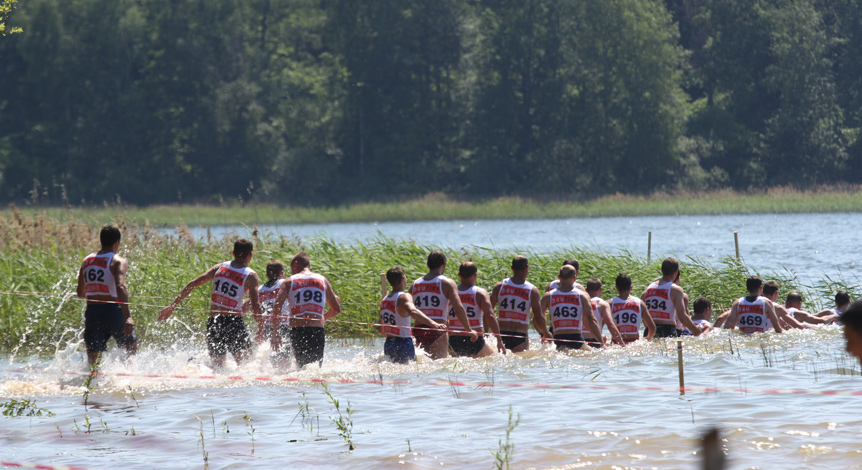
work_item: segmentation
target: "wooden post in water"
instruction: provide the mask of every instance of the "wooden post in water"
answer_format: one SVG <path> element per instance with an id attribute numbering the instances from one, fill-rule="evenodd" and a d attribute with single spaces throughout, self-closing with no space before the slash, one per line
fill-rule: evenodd
<path id="1" fill-rule="evenodd" d="M 683 354 L 682 341 L 678 339 L 677 343 L 678 359 L 679 381 L 680 395 L 685 395 L 684 386 L 685 388 L 684 381 L 684 375 Z"/>
<path id="2" fill-rule="evenodd" d="M 736 252 L 736 257 L 739 262 L 740 260 L 739 241 L 738 235 L 738 231 L 734 231 L 735 248 Z"/>
<path id="3" fill-rule="evenodd" d="M 385 273 L 380 273 L 381 296 L 385 298 L 388 290 L 388 285 Z"/>
<path id="4" fill-rule="evenodd" d="M 650 262 L 651 258 L 651 241 L 652 235 L 651 231 L 649 232 L 648 233 L 648 263 Z"/>

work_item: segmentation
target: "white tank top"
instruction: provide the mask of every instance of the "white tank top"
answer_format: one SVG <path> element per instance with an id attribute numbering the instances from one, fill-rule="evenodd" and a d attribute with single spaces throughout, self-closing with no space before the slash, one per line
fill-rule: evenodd
<path id="1" fill-rule="evenodd" d="M 425 280 L 423 276 L 415 280 L 411 286 L 410 292 L 414 299 L 414 305 L 433 321 L 446 324 L 449 308 L 449 302 L 442 291 L 442 281 L 449 279 L 446 276 L 440 275 L 430 280 Z"/>
<path id="2" fill-rule="evenodd" d="M 525 325 L 529 325 L 529 316 L 531 309 L 531 293 L 534 286 L 526 280 L 523 284 L 515 284 L 507 277 L 502 283 L 498 296 L 498 316 L 500 320 L 505 320 L 520 323 Z"/>
<path id="3" fill-rule="evenodd" d="M 116 282 L 113 274 L 110 269 L 110 264 L 116 253 L 111 252 L 102 254 L 93 253 L 87 256 L 84 260 L 82 266 L 85 285 L 85 297 L 101 295 L 108 295 L 115 298 L 117 297 Z"/>
<path id="4" fill-rule="evenodd" d="M 603 319 L 599 311 L 599 302 L 602 300 L 601 297 L 593 297 L 590 301 L 592 310 L 596 319 L 598 323 L 598 328 L 601 333 L 604 325 L 603 323 Z M 585 336 L 592 337 L 591 333 L 588 328 L 581 328 Z"/>
<path id="5" fill-rule="evenodd" d="M 320 274 L 313 273 L 308 275 L 304 274 L 295 274 L 290 277 L 291 286 L 288 300 L 290 308 L 289 313 L 290 318 L 298 318 L 314 320 L 318 320 L 323 318 L 326 304 L 326 279 Z"/>
<path id="6" fill-rule="evenodd" d="M 618 329 L 621 334 L 638 334 L 641 324 L 641 319 L 643 312 L 641 312 L 641 299 L 630 295 L 625 301 L 615 296 L 610 302 L 611 311 L 612 317 Z"/>
<path id="7" fill-rule="evenodd" d="M 765 332 L 772 326 L 767 316 L 765 307 L 767 298 L 760 296 L 750 303 L 745 297 L 740 298 L 737 306 L 738 318 L 738 328 L 746 334 L 759 333 Z"/>
<path id="8" fill-rule="evenodd" d="M 671 298 L 671 290 L 674 284 L 673 282 L 668 282 L 659 286 L 658 282 L 654 282 L 648 286 L 643 300 L 646 304 L 652 318 L 665 323 L 670 322 L 677 323 L 677 317 L 674 304 Z"/>
<path id="9" fill-rule="evenodd" d="M 245 294 L 245 282 L 249 275 L 254 272 L 250 267 L 239 268 L 232 268 L 230 260 L 223 263 L 216 272 L 213 281 L 211 300 L 212 305 L 222 309 L 241 311 L 241 306 L 242 300 Z"/>
<path id="10" fill-rule="evenodd" d="M 550 290 L 550 311 L 551 321 L 555 332 L 566 334 L 578 334 L 582 332 L 583 312 L 583 308 L 580 297 L 580 291 L 576 289 L 568 292 L 562 292 L 557 289 Z"/>
<path id="11" fill-rule="evenodd" d="M 383 326 L 383 331 L 386 336 L 404 338 L 411 338 L 412 334 L 410 326 L 410 316 L 403 317 L 397 313 L 397 302 L 400 296 L 403 292 L 399 291 L 385 297 L 381 300 L 380 313 L 380 322 Z"/>
<path id="12" fill-rule="evenodd" d="M 483 313 L 479 310 L 476 299 L 477 286 L 473 286 L 464 291 L 458 290 L 459 298 L 465 309 L 471 329 L 483 329 Z M 449 324 L 449 329 L 464 331 L 465 329 L 455 313 L 454 308 L 450 307 L 448 312 Z"/>
<path id="13" fill-rule="evenodd" d="M 258 289 L 259 300 L 265 324 L 271 324 L 273 320 L 273 307 L 279 291 L 284 282 L 284 279 L 277 279 L 271 286 L 267 286 L 268 282 L 260 286 Z M 280 323 L 285 326 L 288 324 L 289 318 L 287 314 L 288 310 L 287 304 L 286 302 L 279 313 Z"/>

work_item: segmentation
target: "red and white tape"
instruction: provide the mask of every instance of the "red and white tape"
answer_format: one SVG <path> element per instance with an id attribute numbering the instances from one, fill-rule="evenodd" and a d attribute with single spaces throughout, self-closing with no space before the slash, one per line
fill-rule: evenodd
<path id="1" fill-rule="evenodd" d="M 684 387 L 674 386 L 603 384 L 541 384 L 519 383 L 501 383 L 482 381 L 431 380 L 417 381 L 402 379 L 361 379 L 357 380 L 344 378 L 303 378 L 284 376 L 244 376 L 230 375 L 226 376 L 210 375 L 175 375 L 87 372 L 76 372 L 72 371 L 62 372 L 35 371 L 20 369 L 6 369 L 8 373 L 119 377 L 172 379 L 185 380 L 220 380 L 277 383 L 305 383 L 393 385 L 398 386 L 410 385 L 429 386 L 492 388 L 546 389 L 555 390 L 609 390 L 711 393 L 728 393 L 792 395 L 847 396 L 862 396 L 862 390 L 815 390 L 767 388 L 763 389 L 705 387 L 689 386 Z"/>
<path id="2" fill-rule="evenodd" d="M 13 462 L 5 461 L 0 461 L 0 467 L 4 467 L 25 468 L 29 469 L 52 470 L 89 470 L 84 467 L 73 466 L 53 465 L 49 465 L 30 463 Z"/>

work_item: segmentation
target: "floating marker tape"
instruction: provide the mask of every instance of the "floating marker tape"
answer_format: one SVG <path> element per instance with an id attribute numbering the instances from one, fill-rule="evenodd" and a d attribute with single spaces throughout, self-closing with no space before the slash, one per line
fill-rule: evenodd
<path id="1" fill-rule="evenodd" d="M 221 380 L 275 383 L 279 382 L 290 383 L 305 383 L 393 385 L 398 386 L 409 385 L 487 388 L 509 388 L 567 390 L 606 390 L 645 391 L 711 393 L 732 393 L 782 395 L 862 396 L 862 391 L 846 390 L 761 389 L 703 387 L 691 386 L 682 387 L 674 386 L 646 386 L 611 384 L 540 384 L 518 383 L 501 383 L 482 381 L 460 381 L 437 379 L 439 380 L 414 381 L 403 379 L 374 379 L 358 380 L 350 379 L 306 378 L 270 376 L 255 376 L 175 375 L 88 372 L 42 372 L 19 369 L 7 369 L 6 372 L 32 374 L 121 377 L 158 378 L 164 379 Z"/>
<path id="2" fill-rule="evenodd" d="M 0 461 L 0 466 L 34 469 L 47 470 L 88 470 L 87 468 L 74 466 L 66 466 L 58 465 L 60 466 L 47 465 L 31 463 L 11 462 L 5 461 Z"/>

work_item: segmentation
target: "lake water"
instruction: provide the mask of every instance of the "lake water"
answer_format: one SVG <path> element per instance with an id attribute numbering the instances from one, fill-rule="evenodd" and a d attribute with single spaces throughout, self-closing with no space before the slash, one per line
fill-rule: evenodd
<path id="1" fill-rule="evenodd" d="M 51 374 L 82 370 L 83 356 L 72 347 L 50 359 L 2 357 L 4 365 L 29 373 L 6 372 L 0 382 L 0 398 L 28 398 L 57 415 L 36 417 L 0 417 L 0 460 L 98 468 L 152 469 L 157 468 L 349 468 L 366 469 L 409 468 L 492 468 L 507 426 L 509 407 L 521 421 L 512 432 L 511 468 L 668 469 L 698 469 L 697 439 L 708 426 L 720 427 L 732 469 L 777 468 L 812 469 L 857 467 L 862 461 L 862 405 L 858 396 L 790 395 L 733 392 L 680 394 L 671 391 L 557 390 L 406 385 L 330 384 L 329 390 L 345 414 L 349 402 L 355 451 L 349 452 L 333 421 L 339 415 L 320 385 L 231 381 L 226 375 L 282 377 L 269 365 L 267 347 L 260 348 L 253 360 L 238 368 L 231 362 L 214 380 L 150 378 L 141 375 L 210 375 L 202 344 L 179 342 L 171 348 L 146 348 L 124 365 L 115 354 L 108 357 L 103 372 L 141 374 L 137 377 L 98 377 L 85 405 L 80 377 Z M 530 384 L 578 384 L 678 386 L 678 374 L 674 341 L 562 354 L 533 341 L 531 350 L 522 354 L 476 359 L 426 360 L 406 367 L 381 361 L 381 341 L 331 340 L 323 367 L 290 373 L 291 377 L 362 380 L 401 379 L 417 382 L 451 380 Z M 725 332 L 685 340 L 685 385 L 729 389 L 790 388 L 794 389 L 856 391 L 862 386 L 859 365 L 845 354 L 839 327 L 748 338 Z"/>
<path id="2" fill-rule="evenodd" d="M 629 386 L 678 386 L 675 342 L 666 341 L 563 354 L 540 344 L 534 336 L 528 353 L 477 359 L 421 360 L 405 367 L 383 361 L 381 340 L 329 340 L 324 367 L 283 373 L 271 367 L 267 346 L 260 347 L 251 361 L 239 367 L 229 361 L 225 370 L 211 370 L 201 338 L 163 339 L 160 344 L 143 345 L 139 354 L 125 363 L 112 351 L 88 394 L 80 377 L 66 373 L 84 371 L 80 340 L 48 357 L 0 355 L 0 402 L 28 398 L 55 416 L 0 416 L 0 460 L 103 469 L 204 468 L 214 469 L 327 468 L 494 469 L 494 455 L 505 440 L 509 408 L 521 420 L 511 433 L 511 468 L 610 469 L 697 469 L 698 437 L 710 426 L 720 427 L 731 469 L 775 469 L 862 468 L 862 400 L 856 396 L 762 394 L 764 388 L 848 391 L 861 390 L 860 366 L 844 352 L 840 327 L 747 337 L 724 331 L 685 340 L 685 385 L 723 389 L 716 393 L 628 390 Z M 862 221 L 861 214 L 797 214 L 787 215 L 714 216 L 308 225 L 268 227 L 263 230 L 305 239 L 323 235 L 343 243 L 384 235 L 444 247 L 483 246 L 518 251 L 560 251 L 572 246 L 612 252 L 624 249 L 646 257 L 647 233 L 653 231 L 653 256 L 672 254 L 713 259 L 734 255 L 733 230 L 739 230 L 743 261 L 759 271 L 775 271 L 785 267 L 817 280 L 837 274 L 854 283 L 862 250 L 849 228 Z M 340 416 L 319 384 L 229 380 L 228 376 L 283 378 L 282 374 L 301 379 L 351 380 L 401 379 L 413 382 L 404 386 L 330 383 L 329 390 L 344 414 L 349 401 L 355 450 L 350 453 L 333 420 Z M 610 390 L 563 390 L 502 387 L 507 384 L 608 385 Z M 494 382 L 501 387 L 458 387 L 425 385 L 443 380 Z M 215 375 L 216 379 L 175 379 L 171 375 Z M 213 228 L 213 235 L 236 229 Z"/>
<path id="3" fill-rule="evenodd" d="M 792 271 L 804 282 L 823 279 L 824 275 L 842 278 L 849 282 L 858 282 L 862 260 L 862 244 L 858 243 L 855 227 L 862 227 L 862 213 L 812 213 L 806 214 L 708 215 L 637 217 L 610 217 L 526 220 L 468 220 L 417 222 L 346 223 L 260 226 L 260 232 L 306 239 L 326 237 L 338 242 L 365 241 L 381 235 L 401 239 L 411 239 L 430 246 L 455 248 L 478 246 L 516 251 L 551 252 L 564 251 L 573 247 L 605 252 L 627 251 L 647 257 L 649 234 L 652 231 L 652 256 L 675 255 L 681 259 L 691 257 L 715 260 L 735 255 L 734 230 L 739 232 L 740 254 L 747 266 L 760 272 Z M 211 227 L 210 234 L 216 237 L 233 232 L 246 237 L 250 230 L 240 227 Z M 196 237 L 206 238 L 208 229 L 198 227 L 191 230 Z"/>

